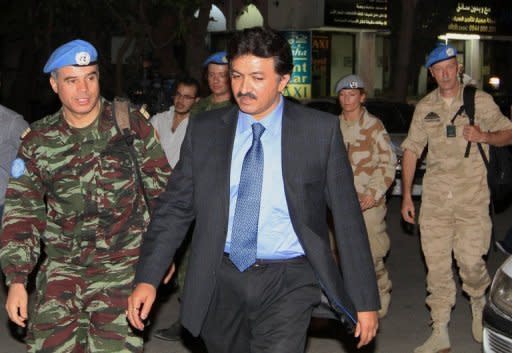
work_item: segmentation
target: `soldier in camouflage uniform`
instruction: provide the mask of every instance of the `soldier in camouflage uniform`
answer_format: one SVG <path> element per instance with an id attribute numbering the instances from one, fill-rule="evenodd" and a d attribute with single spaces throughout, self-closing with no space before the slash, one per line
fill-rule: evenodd
<path id="1" fill-rule="evenodd" d="M 358 195 L 366 226 L 378 284 L 381 307 L 378 313 L 380 318 L 386 315 L 390 304 L 392 284 L 383 260 L 390 248 L 390 240 L 386 230 L 386 205 L 385 194 L 393 182 L 396 170 L 396 157 L 392 149 L 390 139 L 381 121 L 370 114 L 363 106 L 366 96 L 362 79 L 355 75 L 350 75 L 341 79 L 336 86 L 336 92 L 343 110 L 340 116 L 340 126 L 353 171 L 355 187 Z"/>
<path id="2" fill-rule="evenodd" d="M 17 157 L 13 163 L 6 199 L 1 240 L 0 261 L 9 289 L 6 306 L 9 317 L 15 323 L 24 327 L 28 319 L 28 352 L 76 353 L 95 352 L 142 352 L 143 339 L 133 332 L 126 319 L 127 298 L 130 293 L 143 232 L 149 222 L 149 209 L 145 202 L 125 140 L 116 128 L 111 104 L 99 96 L 99 76 L 96 50 L 89 42 L 74 40 L 56 49 L 46 64 L 44 72 L 51 73 L 50 84 L 62 102 L 62 110 L 31 125 L 31 131 L 24 137 Z M 134 135 L 134 147 L 141 177 L 149 202 L 155 199 L 165 187 L 170 171 L 166 158 L 151 126 L 141 115 L 131 112 L 130 117 L 131 130 Z M 36 279 L 36 293 L 31 313 L 27 316 L 27 278 L 40 258 L 40 243 L 44 245 L 45 255 Z"/>
<path id="3" fill-rule="evenodd" d="M 231 90 L 229 80 L 229 73 L 228 62 L 226 56 L 226 52 L 222 51 L 213 54 L 206 59 L 203 65 L 206 69 L 208 84 L 211 93 L 208 97 L 203 98 L 197 103 L 193 107 L 190 115 L 193 116 L 199 113 L 225 107 L 233 104 L 231 97 Z"/>
<path id="4" fill-rule="evenodd" d="M 228 61 L 226 57 L 226 52 L 222 51 L 213 54 L 206 59 L 203 65 L 206 69 L 209 88 L 212 93 L 207 97 L 194 104 L 190 112 L 190 116 L 192 119 L 194 115 L 204 112 L 229 106 L 233 104 L 231 97 L 231 89 L 229 79 L 229 74 Z M 182 329 L 179 319 L 168 327 L 156 330 L 154 336 L 161 339 L 166 340 L 173 341 L 181 339 Z M 188 266 L 188 262 L 190 254 L 190 248 L 187 244 L 178 269 L 177 279 L 179 294 L 181 297 L 181 291 L 184 287 L 186 271 Z"/>
<path id="5" fill-rule="evenodd" d="M 433 333 L 425 343 L 415 349 L 414 353 L 427 353 L 448 352 L 451 347 L 447 328 L 452 308 L 455 304 L 456 290 L 452 267 L 452 254 L 456 258 L 463 289 L 470 297 L 472 313 L 472 335 L 477 342 L 482 342 L 482 312 L 485 301 L 485 292 L 491 281 L 483 257 L 488 252 L 491 233 L 491 222 L 489 214 L 490 198 L 486 175 L 487 171 L 477 147 L 473 144 L 468 158 L 464 158 L 468 141 L 481 143 L 487 153 L 489 144 L 500 146 L 512 143 L 512 123 L 502 114 L 490 95 L 477 89 L 475 97 L 475 126 L 470 126 L 466 113 L 459 110 L 463 103 L 463 85 L 458 82 L 458 66 L 456 49 L 449 45 L 440 45 L 428 55 L 426 65 L 438 84 L 438 88 L 431 92 L 417 104 L 407 138 L 402 145 L 404 151 L 402 172 L 403 190 L 402 215 L 405 221 L 414 224 L 415 210 L 411 195 L 412 182 L 417 161 L 426 145 L 428 149 L 426 171 L 423 181 L 422 201 L 419 219 L 421 234 L 421 245 L 428 271 L 427 278 L 427 289 L 429 293 L 426 302 L 431 311 Z"/>

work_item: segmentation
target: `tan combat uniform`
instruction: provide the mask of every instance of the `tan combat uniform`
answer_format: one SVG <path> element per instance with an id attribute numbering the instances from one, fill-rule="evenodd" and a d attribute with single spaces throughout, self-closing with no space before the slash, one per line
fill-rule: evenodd
<path id="1" fill-rule="evenodd" d="M 385 194 L 393 182 L 396 170 L 396 157 L 392 149 L 390 139 L 381 121 L 370 114 L 363 107 L 364 111 L 359 121 L 347 121 L 342 114 L 340 120 L 340 126 L 353 171 L 355 188 L 360 198 L 365 195 L 372 195 L 376 202 L 375 206 L 364 211 L 363 214 L 366 226 L 377 279 L 382 308 L 386 310 L 389 303 L 392 284 L 383 260 L 390 248 L 390 241 L 387 233 L 385 220 L 386 210 Z"/>
<path id="2" fill-rule="evenodd" d="M 459 93 L 449 105 L 440 97 L 439 88 L 430 93 L 417 104 L 408 136 L 401 146 L 419 157 L 428 143 L 428 148 L 426 172 L 423 181 L 422 202 L 419 219 L 421 234 L 421 244 L 428 270 L 427 279 L 427 289 L 429 293 L 425 303 L 430 307 L 433 323 L 444 324 L 449 323 L 451 308 L 455 305 L 456 290 L 452 272 L 452 251 L 457 262 L 464 290 L 472 299 L 482 298 L 490 282 L 489 275 L 483 257 L 487 252 L 490 244 L 491 222 L 489 215 L 489 204 L 490 198 L 486 176 L 486 169 L 476 145 L 472 144 L 471 152 L 468 158 L 464 158 L 467 142 L 462 135 L 463 127 L 469 123 L 467 115 L 461 114 L 454 121 L 456 137 L 447 137 L 447 127 L 462 104 L 462 93 L 463 89 L 462 84 Z M 512 128 L 512 123 L 502 114 L 490 95 L 477 89 L 475 100 L 475 124 L 479 125 L 482 131 L 498 131 Z M 482 146 L 488 153 L 488 145 Z"/>

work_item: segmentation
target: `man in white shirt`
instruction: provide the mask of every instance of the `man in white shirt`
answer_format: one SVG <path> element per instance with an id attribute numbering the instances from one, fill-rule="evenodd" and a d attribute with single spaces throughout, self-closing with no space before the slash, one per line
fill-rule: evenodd
<path id="1" fill-rule="evenodd" d="M 160 140 L 166 156 L 171 167 L 174 168 L 179 159 L 181 145 L 185 135 L 192 106 L 199 100 L 198 94 L 199 90 L 199 84 L 194 78 L 185 78 L 177 81 L 175 94 L 173 98 L 174 105 L 168 110 L 157 114 L 152 117 L 150 121 L 159 134 Z"/>

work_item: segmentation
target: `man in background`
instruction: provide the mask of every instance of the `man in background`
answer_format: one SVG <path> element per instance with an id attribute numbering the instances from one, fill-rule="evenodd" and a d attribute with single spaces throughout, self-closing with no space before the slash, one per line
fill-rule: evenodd
<path id="1" fill-rule="evenodd" d="M 203 67 L 206 68 L 206 73 L 208 86 L 212 94 L 200 100 L 193 108 L 191 112 L 191 117 L 201 112 L 207 111 L 224 107 L 234 104 L 231 99 L 231 90 L 229 80 L 229 71 L 228 62 L 225 51 L 221 51 L 213 54 L 208 57 L 203 64 Z"/>
<path id="2" fill-rule="evenodd" d="M 451 45 L 441 44 L 430 52 L 425 65 L 439 86 L 417 103 L 407 137 L 402 144 L 403 154 L 402 168 L 403 196 L 401 214 L 406 222 L 414 224 L 416 214 L 411 192 L 417 161 L 428 144 L 426 173 L 423 179 L 423 188 L 419 221 L 421 233 L 421 246 L 428 271 L 426 281 L 428 294 L 426 301 L 432 318 L 432 334 L 424 343 L 415 349 L 413 353 L 427 353 L 448 352 L 451 348 L 448 329 L 452 309 L 456 301 L 456 286 L 453 276 L 452 255 L 456 260 L 464 292 L 469 296 L 472 314 L 472 334 L 475 341 L 481 344 L 483 335 L 482 314 L 485 303 L 485 292 L 490 283 L 490 279 L 484 258 L 489 249 L 492 225 L 489 213 L 490 194 L 487 179 L 487 170 L 476 143 L 480 143 L 484 150 L 488 152 L 488 145 L 502 146 L 512 144 L 512 122 L 502 114 L 490 95 L 477 89 L 474 97 L 475 125 L 470 125 L 467 113 L 462 109 L 464 86 L 459 80 L 459 64 L 457 60 L 457 50 Z M 469 141 L 473 144 L 470 153 L 465 157 Z"/>
<path id="3" fill-rule="evenodd" d="M 163 148 L 170 166 L 174 168 L 179 159 L 180 148 L 187 128 L 191 109 L 196 102 L 198 102 L 199 83 L 194 78 L 185 78 L 177 81 L 175 91 L 173 98 L 174 105 L 168 110 L 157 114 L 152 117 L 150 121 L 158 133 Z"/>

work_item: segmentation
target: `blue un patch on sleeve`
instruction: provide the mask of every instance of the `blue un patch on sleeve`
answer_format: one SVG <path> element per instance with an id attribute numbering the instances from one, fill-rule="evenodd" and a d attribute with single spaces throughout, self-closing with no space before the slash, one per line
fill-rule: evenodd
<path id="1" fill-rule="evenodd" d="M 20 158 L 16 158 L 12 163 L 11 168 L 11 176 L 16 179 L 24 175 L 26 169 L 24 160 Z"/>

